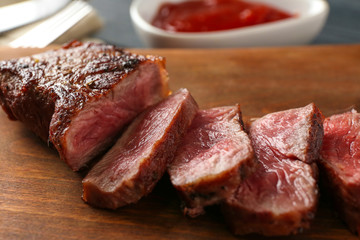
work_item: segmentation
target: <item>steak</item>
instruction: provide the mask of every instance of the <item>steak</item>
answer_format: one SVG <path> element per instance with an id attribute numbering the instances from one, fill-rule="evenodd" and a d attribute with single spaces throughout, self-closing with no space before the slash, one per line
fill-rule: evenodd
<path id="1" fill-rule="evenodd" d="M 232 196 L 227 199 L 223 205 L 223 213 L 230 227 L 235 234 L 259 233 L 270 236 L 295 234 L 304 228 L 308 228 L 317 208 L 318 197 L 317 178 L 318 173 L 314 161 L 318 158 L 323 136 L 322 114 L 313 103 L 305 107 L 269 114 L 253 122 L 250 128 L 250 137 L 259 165 L 255 173 L 241 183 Z"/>
<path id="2" fill-rule="evenodd" d="M 324 174 L 325 183 L 333 196 L 334 201 L 340 216 L 347 224 L 352 232 L 359 234 L 360 228 L 360 114 L 354 110 L 342 114 L 334 115 L 324 120 L 324 137 L 323 144 L 319 161 L 319 166 Z"/>
<path id="3" fill-rule="evenodd" d="M 115 209 L 130 203 L 135 203 L 142 197 L 151 192 L 157 182 L 162 176 L 166 170 L 168 165 L 172 160 L 177 147 L 187 130 L 198 109 L 197 104 L 186 89 L 181 89 L 166 99 L 151 107 L 145 112 L 135 119 L 114 146 L 105 155 L 90 171 L 83 181 L 83 200 L 96 207 Z"/>
<path id="4" fill-rule="evenodd" d="M 221 107 L 205 110 L 200 110 L 197 114 L 182 143 L 178 150 L 175 159 L 168 169 L 172 184 L 177 189 L 185 203 L 184 213 L 192 217 L 195 217 L 205 212 L 203 207 L 218 203 L 230 196 L 232 192 L 242 179 L 253 168 L 254 164 L 253 152 L 250 141 L 243 128 L 240 106 L 232 106 L 230 107 Z"/>
<path id="5" fill-rule="evenodd" d="M 55 147 L 59 153 L 60 157 L 74 170 L 78 170 L 114 142 L 120 130 L 146 108 L 166 97 L 168 93 L 167 73 L 165 69 L 165 61 L 160 57 L 135 55 L 114 46 L 105 44 L 73 42 L 59 49 L 23 58 L 0 62 L 0 103 L 10 119 L 21 121 L 42 139 Z"/>

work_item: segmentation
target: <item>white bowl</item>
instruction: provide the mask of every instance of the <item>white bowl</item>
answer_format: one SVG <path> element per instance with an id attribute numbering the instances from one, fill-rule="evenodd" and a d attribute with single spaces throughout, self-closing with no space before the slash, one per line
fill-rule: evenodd
<path id="1" fill-rule="evenodd" d="M 150 24 L 160 5 L 164 2 L 181 2 L 181 0 L 133 0 L 130 9 L 131 18 L 136 31 L 146 46 L 154 48 L 176 48 L 180 47 L 189 48 L 212 48 L 219 47 L 228 48 L 235 47 L 268 46 L 301 45 L 308 43 L 316 37 L 323 27 L 328 15 L 329 9 L 328 3 L 324 0 L 248 0 L 248 2 L 260 2 L 297 15 L 296 17 L 269 23 L 230 30 L 212 32 L 196 33 L 178 33 L 168 32 Z"/>

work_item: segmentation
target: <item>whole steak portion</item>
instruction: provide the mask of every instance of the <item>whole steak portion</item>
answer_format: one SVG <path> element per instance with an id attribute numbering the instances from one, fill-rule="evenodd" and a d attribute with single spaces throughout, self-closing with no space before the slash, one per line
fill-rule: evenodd
<path id="1" fill-rule="evenodd" d="M 184 212 L 191 217 L 195 217 L 205 212 L 203 207 L 218 203 L 230 196 L 232 192 L 242 180 L 254 167 L 254 155 L 248 135 L 244 132 L 241 113 L 240 106 L 231 106 L 229 107 L 221 107 L 204 110 L 200 110 L 197 114 L 182 143 L 178 150 L 175 158 L 168 170 L 172 184 L 178 190 L 186 205 Z"/>
<path id="2" fill-rule="evenodd" d="M 165 68 L 163 59 L 151 56 L 142 56 L 130 53 L 111 45 L 74 42 L 60 49 L 18 59 L 0 62 L 0 102 L 10 119 L 22 121 L 25 125 L 45 141 L 54 145 L 63 160 L 74 170 L 78 170 L 110 145 L 123 127 L 147 107 L 159 101 L 168 95 L 167 73 Z"/>
<path id="3" fill-rule="evenodd" d="M 265 235 L 287 235 L 297 233 L 304 228 L 308 228 L 316 210 L 318 198 L 317 177 L 316 165 L 312 162 L 318 158 L 323 136 L 322 114 L 313 103 L 304 107 L 270 114 L 253 122 L 250 128 L 250 136 L 256 156 L 259 162 L 259 166 L 255 173 L 241 183 L 234 195 L 227 199 L 223 206 L 223 212 L 228 223 L 235 234 L 259 233 Z"/>
<path id="4" fill-rule="evenodd" d="M 155 185 L 162 176 L 173 158 L 177 147 L 187 130 L 198 109 L 198 107 L 195 101 L 186 89 L 181 89 L 159 103 L 151 107 L 133 121 L 129 127 L 117 142 L 91 170 L 83 181 L 83 199 L 90 204 L 94 206 L 105 208 L 115 209 L 130 203 L 135 203 L 142 197 L 151 192 Z"/>
<path id="5" fill-rule="evenodd" d="M 319 161 L 319 166 L 324 174 L 327 185 L 333 197 L 339 213 L 342 218 L 348 225 L 352 232 L 359 234 L 360 230 L 360 114 L 353 110 L 351 112 L 335 115 L 325 119 L 324 124 L 324 137 L 323 144 Z"/>

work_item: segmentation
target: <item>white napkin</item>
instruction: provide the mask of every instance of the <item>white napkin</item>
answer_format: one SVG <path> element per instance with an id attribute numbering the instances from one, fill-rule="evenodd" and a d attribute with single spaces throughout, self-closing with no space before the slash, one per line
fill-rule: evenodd
<path id="1" fill-rule="evenodd" d="M 91 7 L 92 9 L 90 13 L 88 14 L 77 23 L 73 27 L 68 30 L 62 35 L 55 40 L 52 44 L 62 44 L 75 39 L 82 40 L 87 37 L 92 33 L 100 29 L 103 25 L 103 21 L 98 15 L 96 11 Z M 24 26 L 2 34 L 0 34 L 0 45 L 7 45 L 14 40 L 21 36 L 25 33 L 48 19 L 44 19 L 34 23 Z M 6 4 L 3 2 L 10 3 L 19 2 L 22 0 L 9 1 L 11 0 L 2 0 L 0 6 L 0 7 Z"/>

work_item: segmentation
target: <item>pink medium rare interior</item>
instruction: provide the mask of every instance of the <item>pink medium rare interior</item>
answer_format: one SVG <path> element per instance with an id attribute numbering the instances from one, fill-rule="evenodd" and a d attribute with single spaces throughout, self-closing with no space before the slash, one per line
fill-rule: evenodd
<path id="1" fill-rule="evenodd" d="M 321 153 L 322 157 L 339 175 L 344 181 L 359 182 L 360 178 L 360 114 L 355 111 L 333 116 L 324 120 L 324 138 Z"/>
<path id="2" fill-rule="evenodd" d="M 299 210 L 304 209 L 311 208 L 316 200 L 316 182 L 313 175 L 313 171 L 309 165 L 300 161 L 295 161 L 288 159 L 282 159 L 284 160 L 273 163 L 269 169 L 266 165 L 260 164 L 261 171 L 258 171 L 243 182 L 238 190 L 237 194 L 239 200 L 239 204 L 245 208 L 247 208 L 261 212 L 272 211 L 281 214 L 294 210 L 294 208 Z"/>
<path id="3" fill-rule="evenodd" d="M 251 127 L 251 132 L 256 132 L 257 137 L 255 145 L 260 145 L 256 148 L 260 151 L 268 146 L 274 146 L 273 149 L 277 154 L 282 156 L 285 158 L 291 158 L 298 159 L 302 161 L 308 161 L 307 157 L 308 141 L 312 114 L 314 113 L 314 104 L 310 104 L 302 108 L 293 109 L 269 114 L 261 118 L 261 121 L 255 121 Z M 270 129 L 269 126 L 273 126 Z"/>
<path id="4" fill-rule="evenodd" d="M 208 179 L 215 178 L 217 174 L 221 174 L 230 171 L 239 166 L 243 160 L 247 160 L 252 154 L 251 143 L 246 133 L 242 130 L 237 116 L 238 112 L 237 107 L 221 107 L 205 110 L 200 110 L 192 123 L 191 128 L 188 132 L 185 138 L 184 143 L 178 152 L 178 155 L 169 169 L 173 184 L 178 185 L 193 184 L 197 181 Z"/>
<path id="5" fill-rule="evenodd" d="M 167 136 L 167 129 L 172 123 L 175 115 L 179 112 L 184 94 L 179 94 L 167 99 L 156 105 L 156 108 L 151 108 L 138 117 L 130 126 L 121 138 L 117 142 L 114 147 L 110 149 L 99 163 L 98 162 L 86 178 L 95 178 L 99 186 L 104 186 L 103 191 L 112 192 L 118 185 L 118 183 L 123 181 L 123 179 L 130 179 L 141 170 L 140 165 L 146 164 L 148 169 L 150 163 L 155 168 L 157 164 L 155 159 L 155 161 L 148 162 L 158 145 L 162 143 Z M 108 176 L 114 177 L 109 181 Z"/>
<path id="6" fill-rule="evenodd" d="M 118 135 L 122 128 L 147 107 L 157 102 L 164 97 L 164 81 L 157 65 L 150 62 L 140 65 L 139 70 L 132 73 L 127 77 L 104 97 L 95 101 L 88 102 L 79 115 L 74 118 L 66 134 L 66 140 L 67 152 L 65 153 L 70 165 L 75 166 L 81 166 L 90 159 L 94 157 L 101 151 L 108 147 L 115 137 Z"/>

